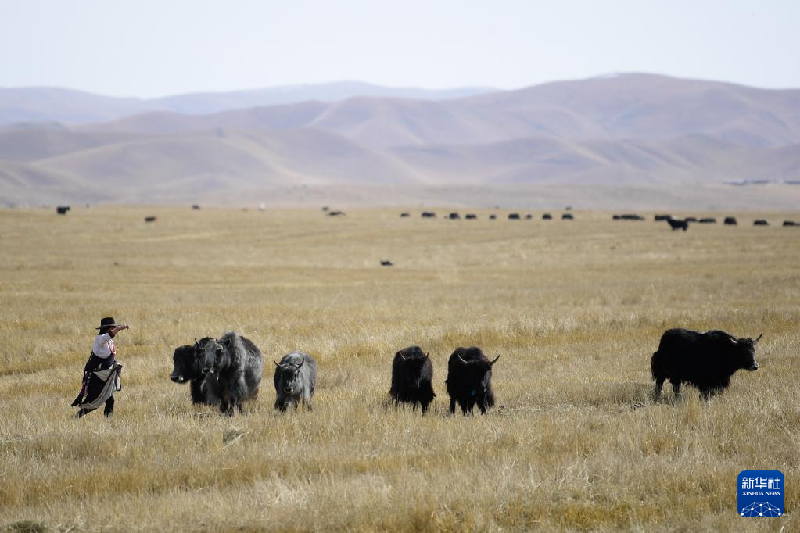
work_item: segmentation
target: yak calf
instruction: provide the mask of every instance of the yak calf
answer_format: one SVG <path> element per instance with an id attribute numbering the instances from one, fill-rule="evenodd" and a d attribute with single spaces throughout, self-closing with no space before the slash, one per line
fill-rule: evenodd
<path id="1" fill-rule="evenodd" d="M 280 363 L 275 362 L 274 383 L 276 394 L 275 409 L 283 411 L 290 405 L 294 405 L 296 410 L 302 399 L 309 410 L 312 410 L 312 400 L 316 384 L 317 374 L 317 368 L 316 363 L 312 357 L 305 353 L 295 351 L 284 356 Z"/>

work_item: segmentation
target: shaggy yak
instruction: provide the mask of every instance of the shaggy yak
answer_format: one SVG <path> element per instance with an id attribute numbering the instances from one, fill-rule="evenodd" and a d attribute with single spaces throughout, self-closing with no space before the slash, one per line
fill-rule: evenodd
<path id="1" fill-rule="evenodd" d="M 215 388 L 219 393 L 221 412 L 233 417 L 235 407 L 242 412 L 242 401 L 257 398 L 263 371 L 263 360 L 259 349 L 248 339 L 233 332 L 228 332 L 218 339 L 208 339 L 201 349 L 202 366 L 201 370 L 203 374 L 210 374 L 209 378 L 215 380 Z"/>
<path id="2" fill-rule="evenodd" d="M 706 400 L 713 394 L 721 393 L 729 386 L 731 377 L 738 369 L 757 370 L 759 366 L 755 359 L 755 346 L 761 338 L 736 338 L 723 331 L 698 332 L 679 328 L 667 330 L 662 336 L 657 350 L 651 358 L 651 371 L 655 384 L 655 399 L 660 399 L 663 384 L 668 378 L 672 384 L 675 396 L 679 397 L 681 384 L 687 382 L 697 387 Z"/>
<path id="3" fill-rule="evenodd" d="M 190 383 L 191 400 L 195 404 L 203 404 L 214 405 L 220 402 L 219 392 L 217 388 L 217 381 L 212 374 L 203 374 L 202 361 L 202 347 L 209 341 L 214 339 L 205 338 L 198 341 L 193 345 L 184 345 L 174 349 L 173 360 L 173 371 L 169 378 L 174 382 L 180 384 Z"/>
<path id="4" fill-rule="evenodd" d="M 420 403 L 423 416 L 426 412 L 435 395 L 432 386 L 433 366 L 428 354 L 423 353 L 420 347 L 412 346 L 396 352 L 393 360 L 392 375 L 390 394 L 397 404 L 401 402 L 412 403 L 414 410 Z"/>
<path id="5" fill-rule="evenodd" d="M 317 373 L 316 363 L 312 357 L 306 353 L 295 351 L 284 356 L 280 363 L 275 362 L 274 383 L 276 394 L 275 409 L 285 411 L 289 405 L 294 405 L 296 410 L 301 400 L 306 404 L 308 410 L 312 410 L 312 399 L 316 385 Z"/>
<path id="6" fill-rule="evenodd" d="M 491 386 L 492 368 L 493 364 L 497 362 L 499 356 L 492 361 L 488 360 L 479 347 L 464 348 L 459 347 L 451 355 L 448 362 L 447 391 L 450 397 L 450 414 L 454 413 L 457 401 L 464 414 L 472 413 L 473 407 L 477 404 L 482 414 L 486 413 L 487 408 L 495 404 L 494 394 Z"/>

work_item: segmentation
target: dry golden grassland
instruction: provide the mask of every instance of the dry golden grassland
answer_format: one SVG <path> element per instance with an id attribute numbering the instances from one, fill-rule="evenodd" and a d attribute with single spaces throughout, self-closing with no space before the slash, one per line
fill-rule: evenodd
<path id="1" fill-rule="evenodd" d="M 767 228 L 751 227 L 756 214 L 738 213 L 740 227 L 691 226 L 688 233 L 670 231 L 664 222 L 611 222 L 611 213 L 575 212 L 575 222 L 508 221 L 501 210 L 499 220 L 448 221 L 398 217 L 400 209 L 354 211 L 341 218 L 324 217 L 319 210 L 258 211 L 162 208 L 77 208 L 63 218 L 48 210 L 0 210 L 0 527 L 64 530 L 225 531 L 285 530 L 598 531 L 798 530 L 800 439 L 800 330 L 800 230 L 778 226 L 798 213 L 761 214 L 773 223 Z M 705 403 L 690 386 L 681 400 L 654 404 L 648 363 L 664 329 L 724 329 L 738 336 L 765 335 L 757 348 L 758 372 L 737 372 L 727 393 Z M 188 387 L 170 383 L 172 349 L 202 336 L 218 336 L 232 328 L 260 346 L 267 363 L 261 396 L 233 418 L 221 417 L 214 408 L 191 406 Z M 109 315 L 133 327 L 117 336 L 118 359 L 126 365 L 113 419 L 98 411 L 79 421 L 70 407 L 100 318 Z M 455 347 L 472 345 L 499 359 L 493 378 L 499 405 L 484 416 L 447 415 L 446 359 Z M 387 401 L 393 352 L 414 343 L 431 353 L 437 397 L 427 417 Z M 317 358 L 320 377 L 313 411 L 274 412 L 271 361 L 296 348 Z M 786 476 L 788 514 L 776 519 L 744 519 L 736 514 L 736 475 L 743 469 L 781 469 Z M 381 258 L 396 262 L 393 268 L 380 267 Z"/>

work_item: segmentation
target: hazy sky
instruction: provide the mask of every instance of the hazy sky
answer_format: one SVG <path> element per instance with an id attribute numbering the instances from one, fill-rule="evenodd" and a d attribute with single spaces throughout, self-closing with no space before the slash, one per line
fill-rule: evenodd
<path id="1" fill-rule="evenodd" d="M 150 97 L 190 92 L 228 90 L 341 80 L 360 80 L 384 85 L 429 87 L 484 86 L 516 88 L 559 79 L 583 78 L 610 72 L 649 72 L 734 82 L 763 87 L 800 87 L 800 0 L 737 1 L 733 0 L 371 0 L 135 0 L 0 0 L 0 87 L 59 86 L 111 95 Z"/>

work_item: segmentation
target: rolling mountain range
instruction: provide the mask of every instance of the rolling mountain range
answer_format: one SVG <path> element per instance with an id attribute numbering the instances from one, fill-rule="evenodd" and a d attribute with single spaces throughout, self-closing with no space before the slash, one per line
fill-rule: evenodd
<path id="1" fill-rule="evenodd" d="M 687 80 L 655 75 L 631 74 L 551 83 L 513 91 L 494 91 L 482 94 L 439 93 L 435 99 L 357 95 L 334 101 L 310 100 L 247 108 L 253 100 L 241 98 L 242 108 L 218 110 L 238 105 L 231 94 L 191 108 L 217 110 L 207 114 L 155 110 L 88 124 L 65 124 L 52 121 L 57 115 L 42 116 L 46 122 L 0 127 L 0 201 L 22 203 L 102 201 L 146 202 L 220 196 L 250 198 L 253 191 L 302 186 L 369 185 L 470 186 L 550 184 L 661 185 L 708 183 L 747 179 L 800 180 L 800 90 L 767 90 L 709 81 Z M 132 103 L 122 100 L 117 111 Z"/>

